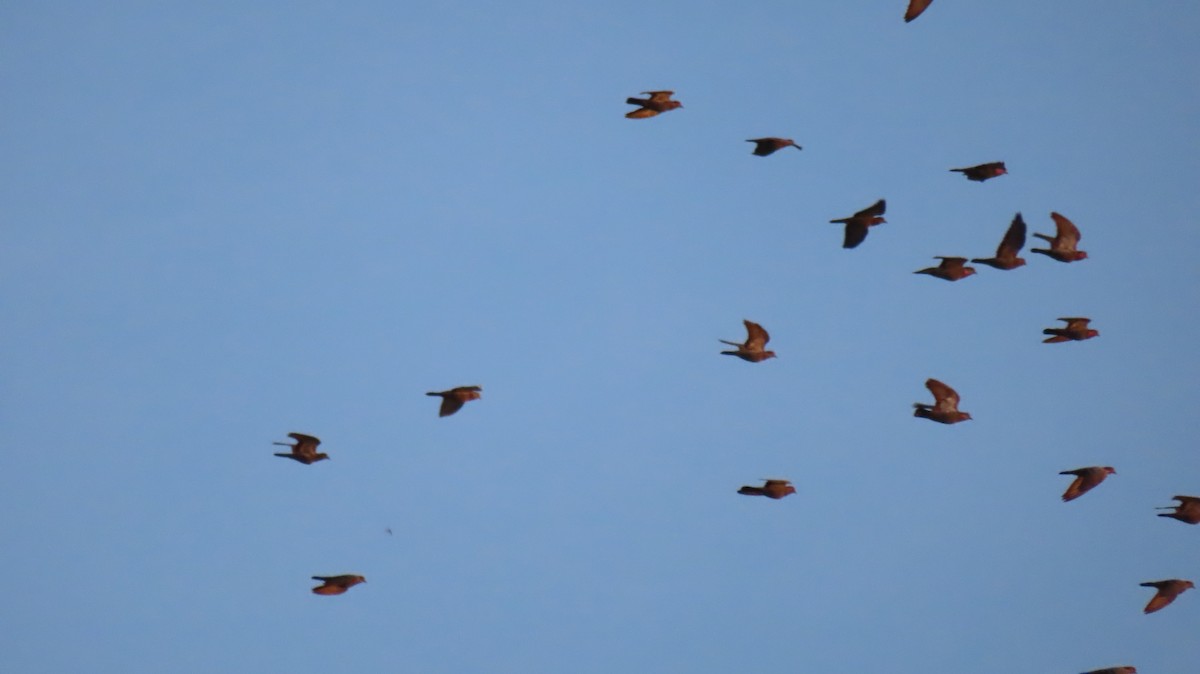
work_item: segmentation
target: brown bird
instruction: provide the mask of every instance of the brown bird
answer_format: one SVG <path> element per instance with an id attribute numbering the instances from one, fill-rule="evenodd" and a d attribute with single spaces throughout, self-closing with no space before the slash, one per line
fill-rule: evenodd
<path id="1" fill-rule="evenodd" d="M 1173 518 L 1186 523 L 1194 525 L 1200 523 L 1200 497 L 1191 496 L 1177 495 L 1172 499 L 1181 502 L 1175 506 L 1160 507 L 1156 509 L 1171 509 L 1175 511 L 1171 513 L 1159 513 L 1158 516 L 1163 517 Z"/>
<path id="2" fill-rule="evenodd" d="M 956 281 L 976 273 L 974 268 L 964 266 L 968 259 L 961 257 L 952 257 L 936 256 L 933 258 L 942 260 L 939 266 L 922 269 L 914 272 L 916 274 L 927 274 L 948 281 Z"/>
<path id="3" fill-rule="evenodd" d="M 1058 343 L 1068 341 L 1080 341 L 1099 336 L 1098 330 L 1088 328 L 1090 318 L 1076 317 L 1061 317 L 1056 319 L 1067 323 L 1065 328 L 1047 328 L 1043 330 L 1043 334 L 1052 336 L 1043 340 L 1043 343 Z"/>
<path id="4" fill-rule="evenodd" d="M 1101 669 L 1083 673 L 1084 674 L 1138 674 L 1136 667 L 1130 666 L 1120 666 L 1116 667 L 1113 667 Z"/>
<path id="5" fill-rule="evenodd" d="M 934 0 L 909 0 L 908 8 L 907 8 L 904 19 L 906 23 L 912 21 L 922 14 L 931 3 Z"/>
<path id="6" fill-rule="evenodd" d="M 1072 475 L 1077 476 L 1061 497 L 1064 502 L 1072 501 L 1095 487 L 1105 480 L 1109 474 L 1117 474 L 1113 467 L 1096 467 L 1088 467 L 1060 472 L 1059 475 Z"/>
<path id="7" fill-rule="evenodd" d="M 969 180 L 982 182 L 995 177 L 1006 174 L 1007 172 L 1004 162 L 991 162 L 971 167 L 950 169 L 951 172 L 959 172 L 964 174 Z"/>
<path id="8" fill-rule="evenodd" d="M 802 151 L 802 147 L 796 144 L 794 140 L 774 137 L 765 137 L 767 138 L 750 139 L 745 142 L 757 143 L 752 154 L 759 156 L 768 156 L 781 149 L 790 146 Z"/>
<path id="9" fill-rule="evenodd" d="M 747 320 L 743 320 L 748 333 L 747 341 L 740 344 L 736 342 L 724 340 L 718 340 L 722 343 L 737 347 L 736 350 L 721 351 L 721 355 L 733 355 L 749 362 L 759 362 L 771 358 L 777 357 L 774 351 L 765 351 L 764 347 L 770 338 L 768 333 L 761 325 Z"/>
<path id="10" fill-rule="evenodd" d="M 777 479 L 766 479 L 762 487 L 743 486 L 738 490 L 738 494 L 760 496 L 765 496 L 772 499 L 781 499 L 790 494 L 797 493 L 789 480 Z"/>
<path id="11" fill-rule="evenodd" d="M 345 592 L 351 587 L 360 583 L 365 583 L 366 579 L 360 575 L 340 575 L 331 577 L 313 576 L 311 579 L 321 581 L 323 584 L 312 589 L 312 593 L 320 595 L 339 595 Z"/>
<path id="12" fill-rule="evenodd" d="M 328 459 L 328 455 L 324 453 L 317 453 L 316 449 L 321 441 L 316 437 L 299 433 L 289 433 L 288 436 L 298 441 L 294 444 L 282 442 L 274 442 L 273 444 L 292 448 L 290 453 L 274 453 L 275 456 L 293 459 L 304 464 L 309 465 L 318 461 Z"/>
<path id="13" fill-rule="evenodd" d="M 426 396 L 439 396 L 443 398 L 439 411 L 439 417 L 449 416 L 461 409 L 467 401 L 480 399 L 482 388 L 478 386 L 461 386 L 446 391 L 436 392 L 427 392 Z"/>
<path id="14" fill-rule="evenodd" d="M 845 224 L 845 234 L 843 248 L 850 249 L 859 245 L 866 237 L 870 226 L 886 223 L 886 219 L 882 217 L 886 210 L 886 202 L 883 198 L 874 204 L 862 210 L 847 218 L 833 220 L 829 223 Z"/>
<path id="15" fill-rule="evenodd" d="M 956 391 L 947 385 L 935 379 L 929 378 L 925 384 L 935 398 L 935 405 L 914 403 L 914 416 L 928 419 L 945 424 L 952 424 L 973 419 L 969 413 L 958 411 L 959 396 Z"/>
<path id="16" fill-rule="evenodd" d="M 672 91 L 647 91 L 640 93 L 651 96 L 649 99 L 627 98 L 627 104 L 638 105 L 639 109 L 628 112 L 624 117 L 634 119 L 648 118 L 683 106 L 679 101 L 671 100 Z"/>
<path id="17" fill-rule="evenodd" d="M 1140 583 L 1140 586 L 1156 588 L 1157 592 L 1144 609 L 1144 613 L 1149 614 L 1164 608 L 1175 600 L 1177 596 L 1187 590 L 1195 587 L 1192 581 L 1176 579 Z"/>
<path id="18" fill-rule="evenodd" d="M 1031 252 L 1041 253 L 1061 262 L 1067 263 L 1082 260 L 1088 257 L 1087 253 L 1076 249 L 1077 244 L 1081 237 L 1079 230 L 1070 220 L 1058 213 L 1052 211 L 1051 216 L 1056 225 L 1056 235 L 1053 237 L 1035 232 L 1034 236 L 1050 242 L 1052 246 L 1048 249 L 1032 248 Z"/>
<path id="19" fill-rule="evenodd" d="M 970 262 L 984 264 L 1002 270 L 1011 270 L 1026 264 L 1026 260 L 1017 256 L 1026 241 L 1026 225 L 1020 213 L 1017 213 L 998 247 L 994 258 L 982 258 L 972 259 Z"/>

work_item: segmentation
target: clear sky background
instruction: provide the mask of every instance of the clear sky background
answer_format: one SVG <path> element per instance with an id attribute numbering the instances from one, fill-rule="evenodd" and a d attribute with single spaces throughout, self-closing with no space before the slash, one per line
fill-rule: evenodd
<path id="1" fill-rule="evenodd" d="M 1200 661 L 1200 590 L 1147 617 L 1145 580 L 1200 579 L 1200 529 L 1154 515 L 1175 494 L 1200 494 L 1198 445 L 1200 252 L 1200 3 L 938 0 L 915 23 L 903 24 L 904 0 L 857 2 L 516 2 L 8 3 L 0 7 L 0 189 L 4 328 L 0 414 L 0 573 L 7 579 L 0 619 L 0 670 L 11 672 L 727 672 L 751 668 L 819 672 L 1074 672 L 1131 663 L 1144 674 L 1194 674 Z M 1027 267 L 949 282 L 910 273 L 941 255 L 990 256 L 1018 210 L 1034 232 L 1052 232 L 1051 210 L 1078 224 L 1089 259 L 1069 266 L 1026 251 Z M 910 416 L 929 376 L 954 385 L 973 421 L 947 427 Z M 743 318 L 763 323 L 780 358 L 755 365 L 719 354 L 718 338 L 741 340 Z M 882 199 L 889 219 L 849 252 L 833 220 Z M 309 467 L 271 456 L 290 430 L 318 435 L 332 459 Z M 650 120 L 625 120 L 627 95 L 672 88 L 685 107 Z M 1061 504 L 1065 469 L 1112 464 L 1119 473 L 1076 502 Z M 1091 316 L 1100 338 L 1045 346 L 1040 331 L 1071 315 Z M 484 398 L 441 420 L 426 391 L 481 384 Z M 310 575 L 362 573 L 369 582 L 339 597 L 312 596 Z M 767 477 L 791 478 L 799 493 L 781 501 L 739 496 L 735 489 Z M 976 184 L 946 169 L 1005 160 L 1011 175 Z M 758 159 L 745 138 L 789 136 L 805 147 Z"/>

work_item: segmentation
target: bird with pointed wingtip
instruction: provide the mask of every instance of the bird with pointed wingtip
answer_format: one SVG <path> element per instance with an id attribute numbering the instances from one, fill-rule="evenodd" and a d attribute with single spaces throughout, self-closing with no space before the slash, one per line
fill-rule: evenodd
<path id="1" fill-rule="evenodd" d="M 1007 172 L 1004 162 L 992 162 L 970 167 L 949 169 L 950 172 L 959 172 L 965 175 L 968 180 L 973 181 L 983 182 L 989 179 L 1007 174 Z"/>
<path id="2" fill-rule="evenodd" d="M 767 138 L 750 139 L 745 142 L 751 142 L 757 145 L 751 154 L 764 157 L 770 155 L 779 150 L 789 146 L 794 147 L 798 150 L 802 150 L 802 147 L 796 144 L 794 140 L 775 137 L 765 137 Z"/>
<path id="3" fill-rule="evenodd" d="M 748 362 L 756 363 L 768 359 L 777 357 L 774 351 L 763 350 L 770 338 L 768 332 L 759 324 L 744 319 L 744 324 L 748 332 L 748 336 L 745 342 L 741 343 L 725 340 L 718 340 L 722 343 L 737 347 L 737 350 L 730 350 L 719 352 L 723 355 L 732 355 Z"/>
<path id="4" fill-rule="evenodd" d="M 628 112 L 624 117 L 632 119 L 639 119 L 652 117 L 664 112 L 683 107 L 681 102 L 671 99 L 673 91 L 660 90 L 640 92 L 644 95 L 648 95 L 649 99 L 643 99 L 631 97 L 627 99 L 627 104 L 640 106 L 639 109 Z"/>
<path id="5" fill-rule="evenodd" d="M 923 403 L 914 403 L 914 417 L 924 418 L 944 424 L 952 424 L 972 419 L 971 414 L 957 410 L 960 399 L 958 393 L 951 387 L 936 379 L 929 378 L 925 384 L 935 398 L 935 403 L 931 405 Z"/>
<path id="6" fill-rule="evenodd" d="M 272 444 L 290 447 L 291 453 L 275 453 L 274 456 L 292 459 L 304 464 L 309 465 L 321 460 L 330 459 L 326 453 L 319 453 L 315 450 L 320 444 L 320 440 L 313 436 L 294 432 L 287 435 L 297 441 L 295 444 L 280 442 L 276 442 Z"/>
<path id="7" fill-rule="evenodd" d="M 1193 525 L 1200 524 L 1200 497 L 1180 495 L 1176 495 L 1172 499 L 1180 502 L 1179 505 L 1156 508 L 1162 510 L 1174 510 L 1174 512 L 1168 513 L 1159 513 L 1158 516 L 1176 519 L 1182 522 Z"/>
<path id="8" fill-rule="evenodd" d="M 1049 249 L 1032 248 L 1031 252 L 1040 253 L 1058 261 L 1066 263 L 1082 260 L 1088 257 L 1087 252 L 1077 250 L 1077 245 L 1081 237 L 1080 231 L 1074 223 L 1057 212 L 1051 212 L 1051 217 L 1056 225 L 1056 233 L 1054 237 L 1034 232 L 1035 237 L 1048 241 L 1051 245 Z"/>
<path id="9" fill-rule="evenodd" d="M 1082 674 L 1138 674 L 1136 667 L 1132 666 L 1116 666 L 1118 667 L 1113 667 L 1089 671 Z"/>
<path id="10" fill-rule="evenodd" d="M 1097 486 L 1106 479 L 1108 475 L 1117 473 L 1113 467 L 1104 467 L 1094 466 L 1059 472 L 1060 475 L 1072 475 L 1076 478 L 1069 486 L 1062 496 L 1062 502 L 1068 502 L 1074 500 Z"/>
<path id="11" fill-rule="evenodd" d="M 941 263 L 936 267 L 931 267 L 915 271 L 914 274 L 927 274 L 948 281 L 956 281 L 977 273 L 974 268 L 964 266 L 968 259 L 961 257 L 955 257 L 935 256 L 934 259 L 940 259 Z"/>
<path id="12" fill-rule="evenodd" d="M 912 21 L 922 14 L 932 2 L 934 0 L 910 0 L 903 20 L 907 23 Z"/>
<path id="13" fill-rule="evenodd" d="M 1088 328 L 1091 319 L 1082 317 L 1060 317 L 1055 320 L 1067 322 L 1066 328 L 1047 328 L 1043 330 L 1043 335 L 1051 335 L 1051 337 L 1044 339 L 1042 343 L 1059 343 L 1069 341 L 1081 341 L 1095 337 L 1100 334 L 1097 330 Z"/>
<path id="14" fill-rule="evenodd" d="M 763 487 L 743 486 L 737 492 L 742 495 L 763 496 L 777 500 L 785 497 L 790 494 L 795 494 L 796 491 L 789 480 L 781 479 L 765 479 Z"/>
<path id="15" fill-rule="evenodd" d="M 443 399 L 439 409 L 439 417 L 445 417 L 453 414 L 460 410 L 467 401 L 480 399 L 482 388 L 478 386 L 460 386 L 449 390 L 437 392 L 427 392 L 426 396 L 439 396 Z"/>
<path id="16" fill-rule="evenodd" d="M 1017 255 L 1025 244 L 1026 236 L 1026 225 L 1020 213 L 1017 213 L 1010 225 L 997 249 L 995 258 L 980 258 L 972 259 L 971 262 L 990 266 L 1000 270 L 1011 270 L 1026 264 L 1026 260 Z"/>
<path id="17" fill-rule="evenodd" d="M 321 581 L 322 585 L 312 588 L 314 594 L 329 596 L 343 594 L 350 588 L 360 583 L 365 583 L 366 579 L 360 575 L 339 575 L 330 577 L 314 576 L 311 579 Z"/>
<path id="18" fill-rule="evenodd" d="M 845 224 L 845 231 L 843 249 L 853 249 L 864 241 L 868 233 L 869 227 L 888 222 L 882 216 L 886 210 L 886 200 L 880 199 L 874 204 L 857 212 L 852 216 L 847 218 L 831 220 L 831 224 Z"/>
<path id="19" fill-rule="evenodd" d="M 1152 587 L 1158 590 L 1143 610 L 1147 614 L 1158 611 L 1170 604 L 1182 593 L 1187 590 L 1195 587 L 1193 581 L 1175 579 L 1139 583 L 1143 587 Z"/>

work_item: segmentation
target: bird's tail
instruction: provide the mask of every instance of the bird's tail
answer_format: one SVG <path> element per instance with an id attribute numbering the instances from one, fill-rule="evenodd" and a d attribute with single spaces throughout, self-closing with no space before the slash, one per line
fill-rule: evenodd
<path id="1" fill-rule="evenodd" d="M 436 397 L 443 395 L 441 393 L 437 392 L 428 392 L 424 395 Z"/>
<path id="2" fill-rule="evenodd" d="M 631 97 L 626 99 L 627 104 L 634 105 L 642 105 L 650 101 L 647 99 L 642 99 Z"/>
<path id="3" fill-rule="evenodd" d="M 1054 336 L 1043 340 L 1043 343 L 1059 343 L 1067 341 L 1070 341 L 1070 338 L 1066 336 L 1059 333 L 1052 332 L 1048 329 L 1044 330 L 1043 334 L 1049 334 Z"/>
<path id="4" fill-rule="evenodd" d="M 1033 236 L 1044 240 L 1050 242 L 1054 242 L 1054 237 L 1047 235 L 1038 233 L 1034 233 Z"/>
<path id="5" fill-rule="evenodd" d="M 766 494 L 763 489 L 758 487 L 746 486 L 742 486 L 738 491 L 739 494 L 745 495 L 749 495 L 762 496 Z"/>
<path id="6" fill-rule="evenodd" d="M 741 347 L 742 345 L 741 343 L 720 339 L 719 339 L 719 342 L 729 345 L 737 347 Z"/>
<path id="7" fill-rule="evenodd" d="M 296 445 L 290 444 L 292 443 L 280 442 L 274 442 L 271 444 L 290 447 L 294 447 Z"/>

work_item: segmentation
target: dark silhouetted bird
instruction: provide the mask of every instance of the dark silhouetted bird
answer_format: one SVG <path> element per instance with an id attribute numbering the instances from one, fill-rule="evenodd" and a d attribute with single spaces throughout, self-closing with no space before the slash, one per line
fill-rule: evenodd
<path id="1" fill-rule="evenodd" d="M 339 595 L 345 592 L 351 587 L 357 584 L 366 582 L 366 579 L 360 575 L 340 575 L 331 577 L 313 576 L 311 579 L 321 581 L 323 584 L 312 589 L 312 593 L 320 595 Z"/>
<path id="2" fill-rule="evenodd" d="M 768 156 L 781 149 L 790 146 L 802 151 L 802 147 L 796 144 L 792 139 L 788 139 L 773 137 L 746 140 L 757 144 L 752 154 L 759 156 Z"/>
<path id="3" fill-rule="evenodd" d="M 964 174 L 969 180 L 982 182 L 992 178 L 1006 174 L 1007 172 L 1004 162 L 992 162 L 970 167 L 950 169 L 951 172 L 959 172 Z"/>
<path id="4" fill-rule="evenodd" d="M 757 362 L 776 357 L 775 352 L 763 350 L 770 337 L 766 330 L 761 325 L 744 319 L 744 324 L 748 332 L 748 336 L 745 342 L 740 344 L 736 342 L 724 340 L 718 340 L 722 343 L 737 347 L 737 350 L 721 351 L 722 355 L 732 355 L 749 362 Z"/>
<path id="5" fill-rule="evenodd" d="M 1095 466 L 1060 472 L 1059 475 L 1072 475 L 1077 476 L 1061 497 L 1064 502 L 1072 501 L 1095 487 L 1105 480 L 1109 474 L 1117 474 L 1113 467 L 1101 467 Z"/>
<path id="6" fill-rule="evenodd" d="M 1076 250 L 1077 243 L 1082 238 L 1079 230 L 1070 220 L 1058 213 L 1052 212 L 1051 217 L 1056 224 L 1056 235 L 1053 237 L 1035 232 L 1034 236 L 1050 242 L 1052 246 L 1048 249 L 1031 248 L 1031 252 L 1041 253 L 1061 262 L 1067 263 L 1088 258 L 1087 252 Z"/>
<path id="7" fill-rule="evenodd" d="M 845 224 L 845 234 L 843 248 L 850 249 L 859 245 L 866 238 L 869 227 L 887 222 L 882 216 L 886 210 L 886 202 L 883 198 L 879 201 L 847 218 L 833 220 L 829 222 L 839 224 Z"/>
<path id="8" fill-rule="evenodd" d="M 1143 587 L 1154 587 L 1157 591 L 1155 595 L 1144 608 L 1144 613 L 1149 614 L 1164 608 L 1175 600 L 1177 596 L 1187 590 L 1195 587 L 1193 581 L 1175 579 L 1139 583 Z"/>
<path id="9" fill-rule="evenodd" d="M 446 391 L 436 392 L 427 392 L 426 396 L 439 396 L 443 398 L 439 411 L 439 417 L 449 416 L 461 409 L 466 402 L 473 400 L 480 399 L 482 388 L 478 386 L 461 386 Z"/>
<path id="10" fill-rule="evenodd" d="M 1017 213 L 1010 225 L 997 249 L 995 258 L 983 258 L 971 259 L 972 263 L 984 264 L 1002 270 L 1011 270 L 1026 264 L 1026 260 L 1017 256 L 1026 241 L 1026 225 L 1020 213 Z"/>
<path id="11" fill-rule="evenodd" d="M 1085 672 L 1082 674 L 1138 674 L 1136 667 L 1130 666 L 1118 666 Z"/>
<path id="12" fill-rule="evenodd" d="M 272 444 L 292 447 L 291 453 L 274 453 L 275 456 L 293 459 L 304 464 L 309 465 L 318 461 L 328 459 L 328 455 L 324 453 L 317 453 L 316 449 L 321 441 L 316 437 L 299 433 L 289 433 L 288 436 L 296 440 L 295 444 L 276 442 Z"/>
<path id="13" fill-rule="evenodd" d="M 905 22 L 911 22 L 923 13 L 933 0 L 910 0 L 904 17 Z"/>
<path id="14" fill-rule="evenodd" d="M 964 266 L 968 259 L 961 257 L 954 257 L 936 256 L 933 258 L 942 260 L 939 266 L 922 269 L 914 272 L 916 274 L 925 274 L 949 281 L 956 281 L 976 273 L 974 268 Z"/>
<path id="15" fill-rule="evenodd" d="M 1194 525 L 1200 523 L 1200 497 L 1191 496 L 1177 495 L 1172 499 L 1181 502 L 1175 506 L 1160 507 L 1156 509 L 1170 509 L 1175 511 L 1171 513 L 1159 513 L 1158 516 L 1163 517 L 1173 518 L 1186 523 Z"/>
<path id="16" fill-rule="evenodd" d="M 958 406 L 960 398 L 956 391 L 947 385 L 935 379 L 929 378 L 925 384 L 935 398 L 935 405 L 914 403 L 914 416 L 928 419 L 945 424 L 952 424 L 973 419 L 969 413 L 959 411 Z"/>
<path id="17" fill-rule="evenodd" d="M 760 496 L 765 496 L 772 499 L 781 499 L 790 494 L 796 493 L 795 489 L 788 480 L 778 479 L 766 479 L 763 487 L 744 486 L 738 490 L 738 494 Z"/>
<path id="18" fill-rule="evenodd" d="M 1080 341 L 1099 336 L 1098 330 L 1087 328 L 1091 319 L 1080 317 L 1061 317 L 1056 319 L 1067 323 L 1065 328 L 1047 328 L 1043 330 L 1043 334 L 1052 336 L 1043 340 L 1043 343 L 1058 343 L 1068 341 Z"/>
<path id="19" fill-rule="evenodd" d="M 681 103 L 670 98 L 674 91 L 647 91 L 642 93 L 651 97 L 647 99 L 627 98 L 627 104 L 640 106 L 639 109 L 628 112 L 624 117 L 632 119 L 638 119 L 652 117 L 664 112 L 683 107 Z"/>

